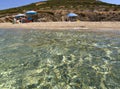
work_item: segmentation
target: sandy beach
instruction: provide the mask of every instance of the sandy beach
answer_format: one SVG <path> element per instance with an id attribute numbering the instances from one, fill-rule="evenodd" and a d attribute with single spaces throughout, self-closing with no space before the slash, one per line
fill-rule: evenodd
<path id="1" fill-rule="evenodd" d="M 120 30 L 120 22 L 86 22 L 80 21 L 78 22 L 40 22 L 26 23 L 21 24 L 23 23 L 16 24 L 8 23 L 0 23 L 0 29 L 5 29 L 12 28 L 17 29 L 15 28 L 22 29 L 44 29 L 55 30 L 53 29 L 60 30 L 76 29 L 77 30 L 84 29 L 99 30 L 97 29 L 102 30 Z"/>

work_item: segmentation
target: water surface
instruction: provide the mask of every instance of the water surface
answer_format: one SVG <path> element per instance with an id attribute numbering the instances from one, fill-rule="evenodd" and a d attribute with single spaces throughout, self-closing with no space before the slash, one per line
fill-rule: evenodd
<path id="1" fill-rule="evenodd" d="M 0 33 L 0 89 L 120 89 L 120 32 L 114 31 L 109 32 L 103 31 L 105 32 L 76 31 L 72 30 L 68 31 L 61 31 L 27 30 L 23 30 L 19 29 L 15 30 L 2 30 L 1 28 Z"/>

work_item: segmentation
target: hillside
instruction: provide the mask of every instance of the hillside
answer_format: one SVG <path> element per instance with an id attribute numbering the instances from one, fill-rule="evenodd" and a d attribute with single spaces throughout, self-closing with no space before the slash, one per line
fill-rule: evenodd
<path id="1" fill-rule="evenodd" d="M 48 21 L 59 21 L 61 18 L 60 17 L 65 15 L 66 14 L 70 12 L 74 12 L 78 14 L 79 14 L 79 18 L 82 18 L 79 20 L 99 21 L 100 20 L 106 21 L 110 20 L 114 21 L 112 20 L 116 20 L 119 21 L 120 20 L 119 17 L 120 19 L 119 15 L 120 7 L 119 5 L 104 3 L 106 2 L 102 2 L 99 0 L 50 0 L 43 2 L 39 2 L 33 3 L 28 5 L 15 8 L 8 9 L 6 10 L 1 10 L 0 13 L 0 18 L 4 18 L 5 16 L 9 16 L 14 15 L 18 13 L 23 13 L 28 10 L 37 10 L 40 14 L 41 16 L 38 17 L 45 18 L 44 16 L 46 16 L 47 20 L 50 18 L 52 18 L 52 19 Z M 108 15 L 110 15 L 110 17 L 108 20 Z M 114 19 L 113 18 L 113 13 L 115 17 Z M 93 19 L 93 16 L 95 16 L 95 19 Z M 102 15 L 102 20 L 101 17 L 101 16 L 98 15 Z M 55 16 L 52 16 L 53 15 Z M 54 17 L 56 18 L 53 18 Z M 112 19 L 111 18 L 112 16 Z"/>
<path id="2" fill-rule="evenodd" d="M 18 13 L 23 12 L 25 10 L 29 10 L 33 9 L 38 10 L 57 10 L 62 8 L 63 9 L 67 9 L 82 10 L 106 10 L 104 11 L 111 10 L 120 10 L 120 6 L 114 5 L 115 4 L 110 4 L 103 2 L 102 2 L 98 0 L 50 0 L 43 2 L 39 2 L 33 3 L 28 5 L 15 8 L 13 8 L 5 10 L 1 10 L 0 13 L 1 14 L 5 14 Z"/>
<path id="3" fill-rule="evenodd" d="M 39 8 L 46 9 L 61 9 L 59 8 L 68 9 L 73 9 L 84 10 L 88 10 L 89 7 L 89 10 L 95 10 L 93 9 L 102 10 L 103 8 L 106 9 L 118 9 L 118 6 L 120 8 L 119 6 L 113 4 L 109 4 L 104 2 L 102 2 L 98 0 L 49 0 L 49 1 L 45 3 L 47 4 L 43 4 L 39 6 Z"/>

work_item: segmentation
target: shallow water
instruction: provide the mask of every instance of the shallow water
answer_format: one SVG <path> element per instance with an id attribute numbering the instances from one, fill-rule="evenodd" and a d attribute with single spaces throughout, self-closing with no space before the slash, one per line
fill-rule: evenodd
<path id="1" fill-rule="evenodd" d="M 15 30 L 2 30 L 1 28 L 0 33 L 0 89 L 120 89 L 120 32 L 113 32 L 115 31 L 109 32 L 105 32 L 76 31 L 51 31 L 29 30 L 23 30 L 19 29 Z"/>

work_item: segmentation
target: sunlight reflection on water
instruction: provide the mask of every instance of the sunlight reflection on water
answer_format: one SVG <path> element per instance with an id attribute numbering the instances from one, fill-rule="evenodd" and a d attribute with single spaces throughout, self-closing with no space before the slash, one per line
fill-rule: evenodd
<path id="1" fill-rule="evenodd" d="M 119 32 L 113 32 L 115 31 L 108 32 L 104 32 L 76 31 L 70 30 L 72 31 L 54 31 L 26 30 L 0 30 L 0 89 L 119 89 L 120 87 L 120 44 L 120 37 Z"/>

